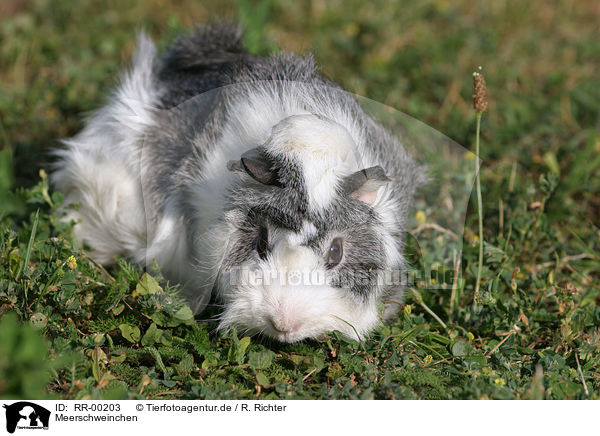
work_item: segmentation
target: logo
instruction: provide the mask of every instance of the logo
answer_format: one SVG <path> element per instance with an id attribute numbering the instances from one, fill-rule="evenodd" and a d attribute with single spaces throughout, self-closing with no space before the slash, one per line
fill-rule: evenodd
<path id="1" fill-rule="evenodd" d="M 31 402 L 22 401 L 8 405 L 4 405 L 6 417 L 6 428 L 9 433 L 14 433 L 16 429 L 48 429 L 51 412 L 43 407 Z"/>

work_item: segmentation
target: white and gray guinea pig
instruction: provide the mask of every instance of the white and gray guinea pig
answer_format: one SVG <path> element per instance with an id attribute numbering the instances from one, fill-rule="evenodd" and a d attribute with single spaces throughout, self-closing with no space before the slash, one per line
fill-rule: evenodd
<path id="1" fill-rule="evenodd" d="M 195 307 L 201 310 L 212 297 L 222 308 L 218 328 L 232 326 L 248 334 L 262 334 L 286 343 L 316 337 L 335 329 L 356 340 L 365 337 L 379 322 L 378 302 L 399 301 L 403 291 L 401 281 L 389 281 L 389 272 L 405 272 L 403 250 L 406 220 L 415 190 L 426 178 L 424 171 L 399 144 L 398 140 L 366 114 L 352 96 L 319 74 L 312 57 L 280 54 L 264 58 L 251 55 L 243 48 L 241 31 L 235 26 L 216 24 L 204 26 L 177 41 L 158 58 L 152 41 L 141 35 L 131 70 L 125 74 L 107 104 L 93 115 L 81 133 L 64 142 L 52 179 L 55 186 L 65 194 L 65 205 L 76 202 L 80 207 L 65 209 L 67 220 L 76 220 L 75 237 L 90 247 L 96 261 L 109 265 L 119 254 L 139 263 L 157 262 L 165 276 L 193 295 Z"/>

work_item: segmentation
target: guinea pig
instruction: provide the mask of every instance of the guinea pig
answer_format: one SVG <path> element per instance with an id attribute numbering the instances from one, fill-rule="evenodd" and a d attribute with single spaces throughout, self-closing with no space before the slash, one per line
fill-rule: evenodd
<path id="1" fill-rule="evenodd" d="M 233 327 L 246 334 L 261 334 L 286 343 L 318 337 L 335 330 L 348 337 L 361 340 L 380 323 L 382 303 L 393 301 L 387 313 L 393 313 L 403 293 L 403 281 L 383 279 L 392 271 L 402 274 L 407 270 L 404 251 L 407 217 L 417 188 L 426 180 L 425 172 L 390 132 L 367 115 L 353 96 L 319 73 L 313 57 L 282 53 L 260 58 L 244 50 L 241 31 L 235 26 L 211 23 L 182 36 L 159 57 L 153 43 L 142 33 L 131 69 L 126 72 L 105 106 L 92 115 L 82 132 L 63 142 L 52 177 L 53 185 L 65 195 L 65 206 L 77 202 L 78 206 L 64 208 L 64 220 L 75 220 L 75 238 L 92 249 L 92 256 L 101 264 L 110 264 L 120 255 L 142 264 L 155 261 L 167 279 L 181 284 L 194 298 L 195 307 L 202 310 L 211 298 L 219 302 L 218 328 Z"/>

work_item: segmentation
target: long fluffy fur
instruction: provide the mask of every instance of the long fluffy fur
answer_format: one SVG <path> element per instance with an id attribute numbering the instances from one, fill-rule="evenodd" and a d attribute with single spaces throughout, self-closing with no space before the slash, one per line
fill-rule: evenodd
<path id="1" fill-rule="evenodd" d="M 342 208 L 340 214 L 377 216 L 373 243 L 381 244 L 385 268 L 403 268 L 402 248 L 404 223 L 415 190 L 425 179 L 424 171 L 410 157 L 392 135 L 366 115 L 352 96 L 319 74 L 312 57 L 282 54 L 264 58 L 253 57 L 243 49 L 239 28 L 219 24 L 202 27 L 177 41 L 159 60 L 153 43 L 142 34 L 131 70 L 125 74 L 107 105 L 95 113 L 81 133 L 65 142 L 51 180 L 65 195 L 65 204 L 79 203 L 79 209 L 66 208 L 66 219 L 76 220 L 76 238 L 92 247 L 95 258 L 103 263 L 110 263 L 120 254 L 142 263 L 156 259 L 167 275 L 193 291 L 200 308 L 210 299 L 216 277 L 228 276 L 223 267 L 236 252 L 230 241 L 241 242 L 242 210 L 265 195 L 283 209 L 294 207 L 293 201 L 308 203 L 307 215 L 323 218 L 330 207 Z M 225 170 L 228 161 L 238 159 L 243 152 L 263 144 L 292 174 L 302 174 L 302 180 L 289 179 L 291 184 L 298 183 L 294 201 L 287 197 L 277 200 L 253 185 L 253 181 Z M 340 180 L 351 172 L 380 164 L 396 181 L 380 190 L 372 209 L 351 210 L 336 198 Z M 237 318 L 245 318 L 243 325 L 263 329 L 248 301 L 255 297 L 232 297 L 222 285 L 217 287 L 229 302 L 223 325 L 236 324 Z M 339 305 L 349 307 L 345 315 L 357 320 L 361 337 L 374 325 L 374 297 L 359 304 L 331 290 Z M 316 336 L 319 331 L 337 328 L 354 337 L 356 330 L 340 322 L 325 321 L 305 336 Z M 301 240 L 311 222 L 294 234 L 286 234 L 290 241 Z M 402 289 L 378 289 L 375 295 L 379 300 Z M 306 307 L 320 300 L 314 296 L 297 303 Z M 301 136 L 305 148 L 290 143 Z M 249 252 L 238 252 L 238 258 L 249 260 Z M 243 286 L 234 291 L 243 296 Z M 324 143 L 331 144 L 327 149 L 320 149 Z"/>

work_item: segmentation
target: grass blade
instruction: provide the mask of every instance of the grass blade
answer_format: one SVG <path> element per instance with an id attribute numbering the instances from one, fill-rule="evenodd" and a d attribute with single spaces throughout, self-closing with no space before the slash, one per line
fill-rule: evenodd
<path id="1" fill-rule="evenodd" d="M 24 270 L 28 265 L 30 260 L 33 244 L 36 235 L 39 217 L 39 210 L 38 208 L 33 224 L 32 229 L 26 251 L 25 258 L 20 267 L 15 280 L 18 282 Z"/>

